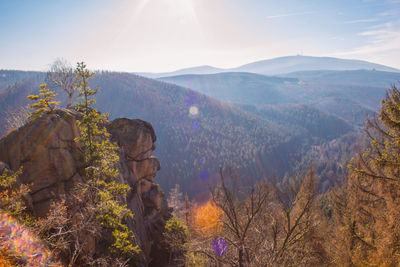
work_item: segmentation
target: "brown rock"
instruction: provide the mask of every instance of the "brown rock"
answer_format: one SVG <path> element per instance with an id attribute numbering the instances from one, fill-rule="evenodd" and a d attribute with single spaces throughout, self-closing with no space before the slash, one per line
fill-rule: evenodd
<path id="1" fill-rule="evenodd" d="M 160 170 L 160 164 L 157 158 L 153 156 L 150 156 L 149 158 L 141 160 L 142 161 L 130 161 L 130 163 L 131 167 L 134 172 L 135 176 L 139 179 L 150 176 L 155 176 L 157 171 Z"/>
<path id="2" fill-rule="evenodd" d="M 140 194 L 146 193 L 146 192 L 150 191 L 151 188 L 153 184 L 153 182 L 144 178 L 145 179 L 140 179 L 139 182 L 140 190 Z"/>
<path id="3" fill-rule="evenodd" d="M 79 161 L 75 161 L 78 151 L 78 147 L 74 140 L 78 135 L 74 135 L 73 126 L 69 124 L 65 118 L 69 121 L 75 123 L 75 117 L 77 113 L 65 110 L 57 110 L 54 114 L 50 114 L 34 120 L 4 138 L 0 140 L 0 159 L 8 163 L 12 170 L 16 171 L 21 165 L 23 168 L 23 173 L 20 178 L 22 183 L 31 184 L 31 192 L 34 193 L 48 187 L 67 180 L 71 178 L 77 171 Z"/>
<path id="4" fill-rule="evenodd" d="M 111 122 L 107 127 L 108 131 L 112 134 L 112 140 L 117 142 L 119 146 L 124 152 L 128 160 L 141 160 L 147 158 L 151 155 L 151 151 L 154 150 L 154 143 L 156 140 L 156 136 L 153 127 L 147 122 L 138 119 L 134 120 L 124 118 L 120 118 Z"/>
<path id="5" fill-rule="evenodd" d="M 62 109 L 32 121 L 0 140 L 0 171 L 8 166 L 14 171 L 23 166 L 23 173 L 19 179 L 21 183 L 30 184 L 31 191 L 29 197 L 32 210 L 37 217 L 44 217 L 48 213 L 51 203 L 64 197 L 76 182 L 81 182 L 83 173 L 83 156 L 78 143 L 74 140 L 80 135 L 76 123 L 77 118 L 82 117 L 79 113 Z M 120 181 L 131 187 L 126 200 L 127 207 L 134 213 L 134 220 L 128 221 L 128 225 L 135 235 L 136 242 L 144 252 L 139 257 L 139 266 L 147 266 L 151 260 L 149 255 L 167 255 L 157 244 L 162 235 L 166 219 L 170 216 L 164 194 L 159 186 L 154 183 L 154 178 L 160 167 L 158 159 L 151 154 L 155 147 L 156 136 L 150 123 L 141 120 L 121 118 L 107 123 L 107 128 L 111 135 L 111 139 L 118 144 L 120 160 L 118 167 Z M 93 236 L 88 238 L 88 242 L 85 251 L 91 255 L 96 252 L 97 240 Z M 75 218 L 75 223 L 79 223 L 79 218 Z"/>

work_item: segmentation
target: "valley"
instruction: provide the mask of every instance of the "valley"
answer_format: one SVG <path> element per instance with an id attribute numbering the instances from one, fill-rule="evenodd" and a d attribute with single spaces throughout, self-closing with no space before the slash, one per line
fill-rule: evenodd
<path id="1" fill-rule="evenodd" d="M 338 142 L 347 147 L 352 145 L 344 140 L 355 140 L 344 136 L 358 136 L 364 125 L 366 117 L 374 114 L 388 87 L 400 79 L 400 73 L 371 70 L 319 70 L 315 71 L 301 71 L 275 76 L 266 76 L 254 73 L 233 72 L 210 74 L 191 74 L 161 78 L 154 80 L 131 74 L 99 71 L 91 83 L 92 87 L 101 87 L 97 97 L 96 107 L 101 111 L 109 113 L 111 119 L 119 117 L 138 118 L 151 122 L 157 133 L 158 138 L 155 152 L 162 164 L 159 174 L 161 187 L 167 192 L 177 183 L 192 198 L 202 199 L 210 184 L 215 184 L 220 167 L 236 169 L 246 180 L 277 175 L 281 179 L 308 167 L 311 161 L 317 164 L 323 157 L 316 152 L 322 150 L 326 153 L 331 154 L 333 169 L 318 173 L 324 191 L 333 184 L 338 171 L 343 171 L 341 166 L 346 162 L 337 162 L 337 158 L 350 160 L 350 151 L 331 151 L 327 148 L 331 142 Z M 40 83 L 45 82 L 45 74 L 40 72 L 20 72 L 3 70 L 0 79 L 1 123 L 6 126 L 6 113 L 27 105 L 26 95 L 36 92 Z M 59 90 L 58 96 L 61 101 L 64 93 Z M 0 133 L 5 134 L 7 130 L 4 126 Z M 190 110 L 194 107 L 196 112 Z"/>

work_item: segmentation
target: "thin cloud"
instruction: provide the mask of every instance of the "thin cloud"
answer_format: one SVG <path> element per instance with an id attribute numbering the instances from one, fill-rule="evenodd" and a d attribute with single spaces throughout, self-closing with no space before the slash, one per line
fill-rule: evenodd
<path id="1" fill-rule="evenodd" d="M 269 16 L 265 17 L 268 19 L 271 19 L 287 17 L 296 16 L 311 14 L 315 14 L 315 12 L 314 12 L 308 11 L 310 12 L 303 12 L 291 13 L 281 14 Z"/>
<path id="2" fill-rule="evenodd" d="M 384 54 L 386 57 L 386 62 L 391 62 L 392 66 L 397 64 L 397 55 L 399 54 L 400 42 L 400 32 L 398 29 L 398 25 L 400 25 L 400 20 L 392 23 L 386 23 L 370 27 L 374 29 L 374 30 L 360 32 L 356 35 L 368 38 L 365 44 L 349 51 L 344 51 L 331 54 L 331 56 L 355 56 L 367 58 L 384 58 Z"/>
<path id="3" fill-rule="evenodd" d="M 375 31 L 367 31 L 361 32 L 356 35 L 360 36 L 372 36 L 387 35 L 388 31 L 384 30 L 377 30 Z"/>
<path id="4" fill-rule="evenodd" d="M 358 19 L 360 20 L 356 20 L 346 21 L 342 23 L 344 24 L 349 24 L 364 23 L 376 22 L 379 20 L 375 19 Z"/>

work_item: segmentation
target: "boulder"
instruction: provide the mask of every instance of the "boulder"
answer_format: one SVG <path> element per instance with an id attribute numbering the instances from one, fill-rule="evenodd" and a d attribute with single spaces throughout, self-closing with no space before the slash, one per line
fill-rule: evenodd
<path id="1" fill-rule="evenodd" d="M 51 202 L 58 200 L 58 196 L 65 192 L 65 183 L 75 176 L 79 176 L 79 171 L 82 170 L 82 154 L 76 141 L 77 133 L 76 119 L 80 114 L 67 110 L 56 110 L 55 112 L 30 121 L 25 125 L 16 130 L 0 140 L 0 161 L 4 161 L 10 166 L 11 170 L 15 171 L 22 167 L 23 172 L 19 179 L 21 183 L 30 185 L 30 192 L 33 202 L 33 211 L 34 215 L 41 217 L 45 216 L 48 211 Z"/>
<path id="2" fill-rule="evenodd" d="M 30 185 L 31 209 L 36 217 L 45 217 L 52 202 L 62 199 L 73 187 L 75 183 L 81 181 L 84 174 L 83 155 L 78 142 L 79 132 L 76 122 L 81 116 L 78 112 L 64 109 L 60 109 L 39 118 L 32 120 L 15 131 L 0 139 L 0 172 L 6 168 L 16 171 L 22 166 L 23 172 L 18 182 Z M 128 222 L 128 226 L 136 236 L 136 241 L 143 252 L 139 257 L 139 266 L 152 266 L 151 259 L 155 255 L 168 255 L 160 250 L 159 243 L 164 228 L 165 222 L 170 216 L 164 194 L 159 186 L 154 183 L 156 173 L 160 168 L 160 164 L 157 158 L 151 155 L 155 147 L 156 135 L 150 123 L 137 119 L 120 118 L 105 124 L 111 136 L 111 140 L 117 144 L 120 160 L 117 165 L 120 182 L 129 185 L 130 189 L 126 201 L 127 207 L 134 213 L 134 219 Z M 95 250 L 95 239 L 90 239 L 88 243 L 87 252 L 91 255 Z"/>

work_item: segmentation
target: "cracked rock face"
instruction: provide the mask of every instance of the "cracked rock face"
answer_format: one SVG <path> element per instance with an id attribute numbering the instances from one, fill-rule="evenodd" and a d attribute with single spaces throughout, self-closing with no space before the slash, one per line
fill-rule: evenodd
<path id="1" fill-rule="evenodd" d="M 150 123 L 137 119 L 132 119 L 120 118 L 110 122 L 107 126 L 108 131 L 111 135 L 111 141 L 117 143 L 120 148 L 120 165 L 119 170 L 121 178 L 132 188 L 127 197 L 128 201 L 127 205 L 131 210 L 135 211 L 135 222 L 133 227 L 138 237 L 139 245 L 144 252 L 150 263 L 153 257 L 154 259 L 160 255 L 154 255 L 154 251 L 162 251 L 163 248 L 159 247 L 165 222 L 170 216 L 166 199 L 159 185 L 153 183 L 157 172 L 160 168 L 160 163 L 156 157 L 151 155 L 155 147 L 156 136 L 153 128 Z M 136 216 L 136 214 L 141 214 L 141 216 Z"/>
<path id="2" fill-rule="evenodd" d="M 62 109 L 30 122 L 0 140 L 0 170 L 5 166 L 9 166 L 10 170 L 17 171 L 22 165 L 23 171 L 19 183 L 30 184 L 31 189 L 29 202 L 34 215 L 38 217 L 44 217 L 49 210 L 50 204 L 69 192 L 75 182 L 83 180 L 83 156 L 76 139 L 80 135 L 75 120 L 80 117 L 79 113 Z M 120 161 L 118 167 L 121 182 L 131 187 L 126 200 L 128 208 L 132 210 L 135 219 L 127 224 L 133 231 L 136 237 L 136 241 L 144 253 L 141 256 L 142 266 L 151 266 L 152 257 L 157 257 L 153 252 L 162 250 L 159 245 L 166 219 L 170 216 L 164 194 L 159 186 L 154 183 L 155 176 L 160 167 L 160 163 L 156 157 L 152 156 L 152 152 L 155 148 L 156 135 L 150 123 L 137 119 L 120 118 L 110 122 L 106 126 L 111 135 L 111 140 L 118 144 Z"/>
<path id="3" fill-rule="evenodd" d="M 48 211 L 50 204 L 62 194 L 66 192 L 70 182 L 82 179 L 79 170 L 83 168 L 81 159 L 82 155 L 77 146 L 74 140 L 78 135 L 78 131 L 75 119 L 77 114 L 70 111 L 57 110 L 54 114 L 47 115 L 24 126 L 0 140 L 0 160 L 8 164 L 11 170 L 15 171 L 22 167 L 23 171 L 19 182 L 30 185 L 32 202 L 32 210 L 35 216 L 41 217 L 45 216 Z"/>

